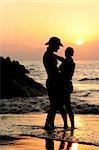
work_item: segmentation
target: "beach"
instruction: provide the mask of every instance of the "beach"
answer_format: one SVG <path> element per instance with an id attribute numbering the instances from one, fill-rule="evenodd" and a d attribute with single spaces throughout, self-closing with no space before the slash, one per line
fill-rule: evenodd
<path id="1" fill-rule="evenodd" d="M 0 0 L 0 16 L 1 20 L 0 25 L 0 150 L 99 150 L 99 27 L 99 19 L 96 18 L 99 16 L 99 0 Z M 50 113 L 49 121 L 46 121 L 48 112 L 53 109 L 57 110 L 54 122 L 54 127 L 52 128 L 45 129 L 45 121 L 48 126 L 53 126 L 53 121 L 54 111 Z M 67 115 L 68 126 L 66 126 L 65 117 L 62 115 Z M 70 126 L 75 127 L 73 130 Z M 64 122 L 63 121 L 61 115 L 63 116 Z M 53 107 L 50 103 L 54 104 Z M 65 129 L 62 127 L 68 127 Z M 74 121 L 73 118 L 73 113 L 74 115 Z M 52 116 L 52 123 L 51 121 Z"/>
<path id="2" fill-rule="evenodd" d="M 77 139 L 77 141 L 72 141 L 69 131 L 68 134 L 65 136 L 69 136 L 68 137 L 67 141 L 62 141 L 57 139 L 53 140 L 34 137 L 33 125 L 34 126 L 44 126 L 44 124 L 46 117 L 46 113 L 27 113 L 25 114 L 1 114 L 0 117 L 0 133 L 1 137 L 0 144 L 0 150 L 41 150 L 39 149 L 45 150 L 49 149 L 50 150 L 57 150 L 61 148 L 61 149 L 65 150 L 98 150 L 99 148 L 99 115 L 85 115 L 75 114 L 75 124 L 76 128 L 72 137 Z M 63 123 L 60 114 L 57 114 L 55 120 L 55 126 L 63 127 Z M 38 129 L 34 130 L 40 133 L 41 132 L 42 134 L 42 130 L 40 130 L 40 132 L 36 130 Z M 70 127 L 70 122 L 69 125 Z"/>

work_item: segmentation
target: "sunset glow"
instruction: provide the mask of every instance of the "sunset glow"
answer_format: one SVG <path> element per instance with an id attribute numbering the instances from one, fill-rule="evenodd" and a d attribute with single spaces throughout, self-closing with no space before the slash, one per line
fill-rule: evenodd
<path id="1" fill-rule="evenodd" d="M 64 49 L 69 46 L 72 46 L 75 50 L 76 51 L 75 55 L 75 59 L 79 58 L 80 60 L 84 59 L 85 60 L 92 59 L 96 60 L 99 59 L 99 19 L 97 18 L 99 15 L 99 1 L 97 0 L 78 0 L 80 1 L 72 0 L 54 0 L 56 1 L 50 0 L 16 0 L 10 1 L 12 0 L 0 0 L 0 51 L 0 55 L 5 56 L 10 56 L 13 58 L 21 60 L 31 60 L 36 59 L 34 60 L 42 59 L 42 56 L 46 48 L 45 44 L 48 39 L 53 36 L 58 36 L 61 40 L 64 46 Z M 62 50 L 60 54 L 64 55 L 64 50 Z"/>
<path id="2" fill-rule="evenodd" d="M 77 45 L 83 45 L 84 43 L 85 42 L 81 39 L 78 39 L 76 42 Z"/>

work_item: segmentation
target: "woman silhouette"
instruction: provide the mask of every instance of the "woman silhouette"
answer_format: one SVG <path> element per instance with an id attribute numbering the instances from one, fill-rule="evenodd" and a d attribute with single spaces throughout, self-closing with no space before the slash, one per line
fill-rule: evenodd
<path id="1" fill-rule="evenodd" d="M 63 81 L 62 83 L 64 88 L 64 93 L 65 101 L 64 101 L 66 108 L 68 114 L 70 119 L 71 124 L 71 128 L 75 128 L 74 123 L 74 114 L 72 110 L 71 104 L 71 100 L 70 96 L 73 91 L 72 77 L 74 73 L 75 68 L 75 64 L 72 57 L 74 53 L 74 49 L 70 47 L 68 47 L 65 51 L 65 55 L 66 59 L 65 59 L 62 57 L 55 55 L 57 59 L 61 61 L 63 63 L 59 66 L 59 70 L 61 74 L 61 77 Z"/>

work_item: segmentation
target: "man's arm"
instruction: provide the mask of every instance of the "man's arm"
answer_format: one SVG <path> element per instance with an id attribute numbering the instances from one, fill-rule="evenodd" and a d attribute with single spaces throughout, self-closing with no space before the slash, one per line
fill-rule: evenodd
<path id="1" fill-rule="evenodd" d="M 64 62 L 65 58 L 62 57 L 55 54 L 54 53 L 54 57 L 59 60 L 59 61 Z"/>

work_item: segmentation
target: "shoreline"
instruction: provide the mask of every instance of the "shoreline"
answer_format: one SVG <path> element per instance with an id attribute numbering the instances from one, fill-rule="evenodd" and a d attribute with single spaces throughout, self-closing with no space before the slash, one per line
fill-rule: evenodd
<path id="1" fill-rule="evenodd" d="M 33 136 L 34 131 L 33 130 L 33 126 L 35 125 L 40 126 L 44 126 L 45 121 L 47 113 L 27 113 L 25 114 L 0 114 L 0 120 L 1 124 L 0 129 L 0 133 L 3 137 L 5 134 L 5 136 L 1 142 L 0 140 L 0 148 L 2 148 L 4 150 L 9 150 L 7 149 L 14 150 L 14 149 L 16 146 L 18 150 L 23 150 L 22 147 L 17 147 L 20 145 L 21 145 L 25 148 L 23 149 L 25 150 L 32 150 L 28 148 L 32 146 L 36 150 L 40 150 L 38 149 L 46 150 L 46 139 L 41 138 L 37 138 Z M 73 136 L 78 138 L 80 140 L 76 143 L 77 142 L 64 141 L 65 148 L 66 147 L 68 147 L 68 143 L 72 143 L 71 144 L 70 150 L 72 150 L 73 147 L 77 147 L 76 148 L 75 150 L 80 150 L 84 149 L 89 150 L 98 150 L 99 148 L 99 115 L 90 115 L 75 114 L 75 123 L 77 128 L 78 129 L 74 130 L 74 134 Z M 61 114 L 57 114 L 55 120 L 55 126 L 57 126 L 62 127 L 63 125 L 62 119 L 60 115 Z M 54 145 L 55 148 L 51 150 L 56 150 L 59 148 L 60 144 L 63 141 L 56 139 L 51 142 L 55 144 Z M 10 138 L 6 138 L 6 136 L 10 136 Z M 42 143 L 38 145 L 35 144 L 38 143 Z M 69 125 L 70 127 L 70 123 L 68 119 Z M 69 133 L 69 131 L 67 135 L 71 134 Z M 48 140 L 51 141 L 51 139 Z M 2 143 L 3 141 L 3 145 Z"/>

